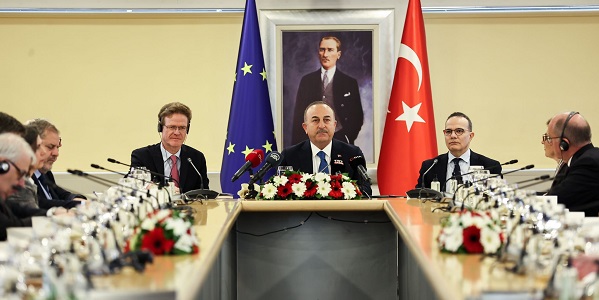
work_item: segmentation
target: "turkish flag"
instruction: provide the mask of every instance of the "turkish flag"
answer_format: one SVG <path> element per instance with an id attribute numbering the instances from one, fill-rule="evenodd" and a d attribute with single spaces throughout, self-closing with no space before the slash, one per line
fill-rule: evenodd
<path id="1" fill-rule="evenodd" d="M 435 131 L 435 125 L 426 44 L 425 31 L 420 0 L 409 0 L 402 38 L 386 118 L 377 171 L 377 179 L 381 195 L 393 194 L 398 195 L 406 195 L 406 191 L 414 188 L 417 184 L 419 169 L 423 160 L 429 159 L 438 155 Z"/>

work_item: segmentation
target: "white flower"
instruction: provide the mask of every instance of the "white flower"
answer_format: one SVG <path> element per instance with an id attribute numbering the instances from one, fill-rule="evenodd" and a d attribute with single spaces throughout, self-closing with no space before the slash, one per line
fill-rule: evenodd
<path id="1" fill-rule="evenodd" d="M 312 179 L 312 174 L 307 173 L 303 173 L 301 174 L 302 176 L 301 181 L 304 182 L 308 181 L 308 180 Z"/>
<path id="2" fill-rule="evenodd" d="M 442 230 L 442 233 L 446 236 L 444 236 L 442 245 L 443 245 L 445 249 L 451 252 L 456 252 L 462 244 L 463 242 L 463 232 L 462 228 L 456 227 L 447 227 Z"/>
<path id="3" fill-rule="evenodd" d="M 286 176 L 282 175 L 283 176 L 275 176 L 273 177 L 273 181 L 275 185 L 276 186 L 280 186 L 284 185 L 288 182 L 288 178 Z"/>
<path id="4" fill-rule="evenodd" d="M 318 182 L 319 186 L 321 182 L 329 182 L 330 180 L 330 176 L 328 174 L 322 173 L 316 173 L 314 176 L 314 180 Z"/>
<path id="5" fill-rule="evenodd" d="M 162 221 L 163 220 L 169 216 L 170 216 L 171 212 L 170 210 L 162 209 L 156 213 L 155 217 L 158 221 Z"/>
<path id="6" fill-rule="evenodd" d="M 187 230 L 191 225 L 190 223 L 180 218 L 174 219 L 175 218 L 170 218 L 166 220 L 166 223 L 165 228 L 171 230 L 173 230 L 173 232 L 176 236 L 180 236 L 185 234 Z"/>
<path id="7" fill-rule="evenodd" d="M 190 253 L 192 252 L 192 246 L 194 245 L 194 241 L 190 235 L 187 234 L 181 235 L 174 245 L 175 248 L 185 252 Z"/>
<path id="8" fill-rule="evenodd" d="M 466 212 L 460 215 L 460 222 L 463 228 L 466 228 L 471 226 L 472 224 L 473 226 L 473 217 L 469 211 Z"/>
<path id="9" fill-rule="evenodd" d="M 266 183 L 268 184 L 265 184 L 262 190 L 262 194 L 265 200 L 266 199 L 273 199 L 277 192 L 277 188 L 271 183 Z"/>
<path id="10" fill-rule="evenodd" d="M 352 179 L 344 174 L 340 174 L 342 175 L 342 180 L 344 181 L 348 181 Z"/>
<path id="11" fill-rule="evenodd" d="M 155 228 L 156 221 L 154 217 L 147 217 L 142 221 L 141 225 L 140 225 L 143 230 L 151 231 L 152 230 Z"/>
<path id="12" fill-rule="evenodd" d="M 497 252 L 497 251 L 501 245 L 501 241 L 498 232 L 497 232 L 492 229 L 485 226 L 481 229 L 480 234 L 481 234 L 480 238 L 480 241 L 483 246 L 484 250 L 485 253 L 490 254 Z"/>
<path id="13" fill-rule="evenodd" d="M 318 184 L 317 193 L 324 197 L 327 197 L 331 190 L 331 186 L 330 183 L 326 182 L 324 182 Z M 320 172 L 319 174 L 321 174 Z"/>
<path id="14" fill-rule="evenodd" d="M 350 182 L 343 182 L 342 185 L 342 191 L 345 199 L 347 200 L 352 199 L 356 197 L 356 193 L 355 186 Z"/>
<path id="15" fill-rule="evenodd" d="M 301 182 L 299 183 L 294 183 L 291 188 L 292 188 L 293 193 L 298 197 L 303 197 L 306 190 L 307 189 L 305 183 Z"/>

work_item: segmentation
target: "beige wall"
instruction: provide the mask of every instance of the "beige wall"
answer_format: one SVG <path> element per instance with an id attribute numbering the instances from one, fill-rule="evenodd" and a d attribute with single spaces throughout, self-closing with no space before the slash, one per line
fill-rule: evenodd
<path id="1" fill-rule="evenodd" d="M 188 144 L 203 151 L 207 155 L 209 172 L 219 172 L 221 161 L 243 14 L 151 15 L 0 15 L 0 110 L 12 114 L 21 120 L 37 117 L 50 118 L 61 129 L 64 145 L 55 170 L 63 171 L 70 167 L 90 171 L 90 162 L 119 170 L 125 169 L 105 162 L 107 156 L 128 162 L 131 149 L 160 141 L 156 131 L 157 111 L 165 102 L 180 101 L 190 105 L 194 112 Z M 539 168 L 553 168 L 555 163 L 543 157 L 540 139 L 546 120 L 556 112 L 574 109 L 581 111 L 599 131 L 599 116 L 596 101 L 599 73 L 599 15 L 568 16 L 564 14 L 546 16 L 498 15 L 429 15 L 425 16 L 437 130 L 442 130 L 446 115 L 454 111 L 463 111 L 472 117 L 476 134 L 472 149 L 502 161 L 518 158 L 523 164 L 534 163 Z M 444 151 L 444 143 L 439 134 L 440 152 Z"/>

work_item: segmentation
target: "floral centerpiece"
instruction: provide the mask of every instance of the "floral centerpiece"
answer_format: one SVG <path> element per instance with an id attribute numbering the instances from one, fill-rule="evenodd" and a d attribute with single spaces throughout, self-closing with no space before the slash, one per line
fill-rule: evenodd
<path id="1" fill-rule="evenodd" d="M 147 250 L 156 255 L 181 254 L 199 253 L 199 242 L 193 227 L 193 217 L 184 211 L 164 209 L 155 211 L 148 213 L 146 218 L 142 220 L 139 226 L 135 228 L 134 232 L 125 245 L 125 252 L 133 251 L 142 249 Z"/>
<path id="2" fill-rule="evenodd" d="M 438 238 L 439 246 L 443 252 L 456 253 L 477 253 L 494 254 L 498 252 L 504 241 L 504 235 L 498 223 L 497 218 L 493 218 L 489 212 L 485 212 L 465 210 L 458 213 L 451 214 L 450 216 L 442 221 L 442 228 Z"/>
<path id="3" fill-rule="evenodd" d="M 286 171 L 284 174 L 272 176 L 263 186 L 254 186 L 254 189 L 258 192 L 257 199 L 262 200 L 297 200 L 310 199 L 333 200 L 353 200 L 361 198 L 362 193 L 358 187 L 355 180 L 353 180 L 345 174 L 339 174 L 331 175 L 323 173 L 310 174 L 293 171 Z M 247 192 L 247 186 L 246 184 L 238 194 L 243 195 Z"/>

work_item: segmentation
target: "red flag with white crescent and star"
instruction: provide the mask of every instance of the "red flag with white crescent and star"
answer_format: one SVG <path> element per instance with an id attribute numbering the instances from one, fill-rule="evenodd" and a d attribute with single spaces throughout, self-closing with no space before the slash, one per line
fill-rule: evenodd
<path id="1" fill-rule="evenodd" d="M 406 191 L 414 188 L 417 184 L 418 174 L 422 161 L 429 159 L 438 155 L 435 131 L 435 125 L 426 44 L 425 30 L 420 0 L 409 0 L 402 38 L 386 118 L 377 171 L 377 179 L 381 195 L 406 195 Z"/>

